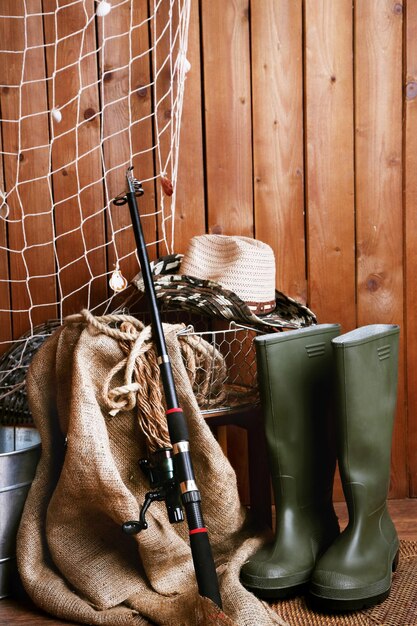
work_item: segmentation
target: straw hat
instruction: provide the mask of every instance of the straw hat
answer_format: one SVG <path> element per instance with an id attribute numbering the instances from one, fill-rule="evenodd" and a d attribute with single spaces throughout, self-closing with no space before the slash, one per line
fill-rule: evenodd
<path id="1" fill-rule="evenodd" d="M 213 317 L 226 319 L 268 330 L 275 328 L 297 328 L 317 323 L 314 313 L 306 307 L 275 289 L 275 260 L 273 251 L 267 244 L 247 237 L 216 235 L 204 235 L 192 237 L 185 255 L 176 254 L 165 256 L 152 263 L 156 295 L 166 309 L 181 309 Z M 132 281 L 139 291 L 144 292 L 144 287 L 141 272 Z"/>

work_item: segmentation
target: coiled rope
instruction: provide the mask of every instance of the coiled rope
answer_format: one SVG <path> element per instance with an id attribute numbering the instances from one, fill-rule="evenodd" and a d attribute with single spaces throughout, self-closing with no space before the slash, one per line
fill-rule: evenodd
<path id="1" fill-rule="evenodd" d="M 64 324 L 84 323 L 117 341 L 125 357 L 113 367 L 104 381 L 100 399 L 111 416 L 115 416 L 120 411 L 128 411 L 136 409 L 139 425 L 145 436 L 149 452 L 155 452 L 158 448 L 171 446 L 167 425 L 157 355 L 152 340 L 152 329 L 134 317 L 122 314 L 96 317 L 85 309 L 79 314 L 69 316 L 64 319 Z M 225 395 L 223 384 L 227 376 L 227 372 L 224 358 L 218 350 L 200 337 L 193 334 L 182 334 L 177 336 L 186 371 L 193 389 L 198 391 L 196 398 L 198 404 L 207 403 L 207 396 L 215 390 L 215 400 L 212 404 L 219 405 L 224 401 Z M 111 383 L 119 372 L 123 372 L 123 384 L 111 388 Z M 181 324 L 170 325 L 170 330 L 177 333 L 185 327 Z"/>

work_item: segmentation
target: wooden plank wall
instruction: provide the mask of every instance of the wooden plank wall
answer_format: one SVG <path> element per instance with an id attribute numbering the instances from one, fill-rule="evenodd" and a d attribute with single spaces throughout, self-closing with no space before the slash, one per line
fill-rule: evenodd
<path id="1" fill-rule="evenodd" d="M 417 495 L 415 446 L 417 434 L 417 413 L 407 412 L 408 401 L 417 403 L 410 374 L 417 359 L 417 345 L 406 351 L 407 333 L 416 336 L 412 286 L 413 266 L 415 187 L 415 167 L 412 135 L 415 130 L 413 87 L 404 90 L 405 71 L 411 84 L 415 79 L 415 26 L 417 1 L 361 0 L 228 0 L 200 1 L 200 16 L 194 15 L 190 32 L 201 32 L 201 75 L 203 102 L 206 231 L 254 236 L 272 245 L 277 260 L 277 288 L 310 304 L 321 322 L 341 322 L 344 331 L 370 323 L 399 323 L 402 329 L 399 392 L 393 448 L 391 496 Z M 193 226 L 188 233 L 182 224 L 176 247 L 183 251 L 190 236 L 198 233 Z M 184 125 L 182 151 L 187 153 L 187 133 Z M 407 106 L 407 125 L 403 127 L 403 109 Z M 192 70 L 189 80 L 197 80 Z"/>
<path id="2" fill-rule="evenodd" d="M 404 104 L 403 151 L 404 165 L 404 193 L 403 197 L 404 233 L 405 244 L 404 248 L 405 276 L 405 307 L 406 333 L 404 339 L 406 357 L 405 364 L 406 377 L 405 384 L 407 411 L 408 418 L 405 435 L 407 448 L 404 452 L 404 458 L 408 459 L 408 463 L 410 482 L 410 494 L 416 496 L 417 492 L 417 376 L 417 316 L 414 305 L 417 301 L 417 256 L 415 252 L 417 243 L 417 152 L 415 143 L 417 134 L 417 1 L 413 0 L 407 4 L 405 30 L 405 63 L 403 84 L 405 97 Z"/>
<path id="3" fill-rule="evenodd" d="M 4 158 L 4 177 L 6 188 L 11 189 L 16 178 L 22 184 L 9 195 L 9 219 L 7 232 L 9 274 L 11 280 L 10 301 L 15 312 L 13 316 L 13 336 L 18 337 L 28 329 L 30 319 L 35 325 L 56 316 L 56 285 L 53 276 L 55 270 L 53 244 L 53 226 L 49 211 L 52 202 L 48 181 L 44 177 L 48 170 L 49 140 L 48 116 L 45 112 L 47 105 L 47 93 L 45 60 L 42 48 L 36 46 L 43 45 L 43 29 L 40 0 L 30 0 L 30 12 L 34 14 L 23 30 L 21 19 L 2 20 L 1 45 L 2 50 L 23 49 L 25 39 L 28 47 L 23 71 L 23 54 L 2 54 L 0 60 L 0 82 L 3 86 L 0 97 L 1 116 L 8 120 L 2 127 L 3 150 L 7 154 Z M 2 14 L 7 15 L 16 14 L 16 6 L 13 0 L 5 0 L 2 4 Z M 32 206 L 31 214 L 26 217 L 25 228 L 22 221 L 22 206 Z M 22 76 L 22 89 L 11 88 L 16 82 L 16 76 Z M 23 15 L 24 10 L 22 3 L 17 9 Z M 23 118 L 19 133 L 17 120 Z M 50 244 L 41 245 L 46 237 Z M 32 179 L 37 179 L 32 182 L 24 183 Z M 47 301 L 49 306 L 42 306 Z"/>
<path id="4" fill-rule="evenodd" d="M 341 322 L 344 331 L 370 323 L 398 323 L 401 327 L 400 379 L 392 461 L 391 497 L 417 496 L 417 315 L 416 311 L 417 235 L 417 161 L 415 145 L 417 121 L 417 0 L 192 0 L 188 58 L 192 68 L 187 75 L 182 131 L 175 228 L 175 251 L 184 252 L 191 236 L 207 232 L 253 236 L 272 245 L 276 259 L 278 288 L 309 305 L 317 314 L 320 322 Z M 117 95 L 126 77 L 112 74 L 113 63 L 124 58 L 127 43 L 116 36 L 100 54 L 97 67 L 81 66 L 81 73 L 107 72 L 104 93 L 88 95 L 81 113 L 86 115 L 85 146 L 96 146 L 94 115 L 100 99 L 108 102 Z M 135 2 L 132 17 L 123 3 L 111 13 L 112 22 L 91 24 L 91 41 L 106 28 L 109 35 L 143 20 L 143 3 Z M 150 110 L 149 65 L 138 61 L 133 74 L 140 90 L 134 104 L 139 114 Z M 104 136 L 113 134 L 126 114 L 126 101 L 108 107 L 103 126 Z M 126 257 L 123 268 L 129 279 L 136 269 L 130 233 L 123 230 L 116 235 Z M 245 464 L 245 447 L 239 434 L 232 431 L 229 440 L 233 462 L 241 471 Z M 104 189 L 93 187 L 89 203 L 100 202 L 99 195 L 119 192 L 114 172 L 110 172 Z M 112 230 L 101 215 L 85 235 L 98 242 Z M 126 136 L 110 138 L 105 147 L 109 158 L 125 152 Z M 25 273 L 14 254 L 7 264 L 2 253 L 0 267 L 17 279 Z M 104 273 L 115 261 L 111 245 L 104 259 L 97 252 L 91 266 Z M 3 312 L 1 333 L 6 338 L 22 326 L 17 319 L 12 327 Z M 6 147 L 15 143 L 10 124 L 1 129 L 0 139 Z M 10 245 L 20 237 L 16 226 L 0 232 L 0 242 L 7 236 Z M 10 94 L 4 88 L 0 98 L 2 112 L 14 107 Z M 149 240 L 155 240 L 157 224 L 152 217 L 146 225 Z M 96 154 L 91 151 L 85 171 L 94 176 Z M 154 210 L 157 190 L 149 186 L 148 211 Z M 137 140 L 145 144 L 153 129 L 145 124 Z M 0 282 L 2 299 L 19 302 L 19 293 L 6 294 Z M 47 56 L 46 63 L 37 64 L 37 72 L 50 72 L 51 59 Z M 57 173 L 53 182 L 57 194 L 66 181 Z M 52 24 L 44 23 L 45 41 L 54 36 Z M 114 218 L 116 231 L 124 219 L 122 213 Z M 153 170 L 144 156 L 141 169 Z M 58 229 L 70 230 L 71 225 L 55 223 Z M 6 182 L 10 165 L 3 159 Z M 99 297 L 106 285 L 95 284 Z M 65 150 L 71 150 L 69 135 L 65 138 Z M 49 261 L 46 248 L 42 274 Z M 51 97 L 45 89 L 38 98 Z M 60 159 L 58 143 L 53 158 Z M 34 229 L 46 226 L 34 220 Z M 45 9 L 54 3 L 44 0 Z"/>

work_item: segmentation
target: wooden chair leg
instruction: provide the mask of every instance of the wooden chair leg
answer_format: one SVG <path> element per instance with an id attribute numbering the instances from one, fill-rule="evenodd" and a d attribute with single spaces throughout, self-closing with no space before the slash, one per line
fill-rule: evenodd
<path id="1" fill-rule="evenodd" d="M 224 454 L 227 456 L 228 451 L 227 440 L 227 426 L 218 426 L 217 429 L 217 439 L 220 446 Z"/>
<path id="2" fill-rule="evenodd" d="M 249 483 L 250 495 L 250 505 L 254 519 L 260 524 L 267 525 L 272 528 L 271 497 L 271 484 L 270 473 L 268 463 L 267 450 L 261 412 L 257 409 L 256 416 L 247 424 L 248 448 Z"/>
<path id="3" fill-rule="evenodd" d="M 271 486 L 270 475 L 267 458 L 267 452 L 262 413 L 260 406 L 237 407 L 232 411 L 221 413 L 203 414 L 211 428 L 217 428 L 218 441 L 227 456 L 227 437 L 226 426 L 235 425 L 247 431 L 248 451 L 248 463 L 250 506 L 254 519 L 261 525 L 269 525 L 272 529 L 271 496 Z"/>

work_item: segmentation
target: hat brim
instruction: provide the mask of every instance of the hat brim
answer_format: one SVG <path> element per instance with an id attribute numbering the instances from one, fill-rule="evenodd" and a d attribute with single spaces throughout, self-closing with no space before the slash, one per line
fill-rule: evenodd
<path id="1" fill-rule="evenodd" d="M 233 292 L 222 287 L 219 283 L 209 280 L 203 280 L 192 276 L 180 274 L 180 270 L 183 254 L 175 254 L 162 257 L 151 264 L 156 296 L 166 309 L 179 309 L 216 318 L 225 319 L 246 325 L 250 325 L 265 331 L 282 328 L 293 329 L 318 324 L 315 314 L 307 307 L 279 291 L 275 291 L 276 305 L 274 310 L 264 315 L 256 315 L 249 309 L 248 305 Z M 140 292 L 144 292 L 144 285 L 141 272 L 131 281 Z"/>

